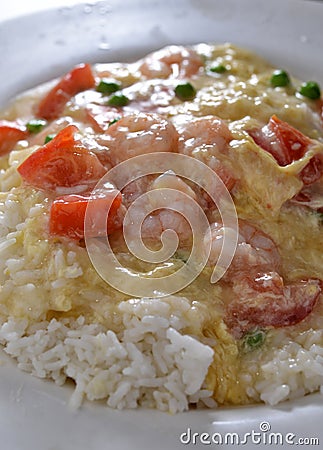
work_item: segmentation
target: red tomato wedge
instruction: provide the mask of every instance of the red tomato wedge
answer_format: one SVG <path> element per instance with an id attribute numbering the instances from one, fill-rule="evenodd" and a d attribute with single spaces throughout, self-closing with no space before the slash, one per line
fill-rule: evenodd
<path id="1" fill-rule="evenodd" d="M 17 169 L 23 180 L 34 187 L 44 190 L 55 191 L 59 188 L 65 188 L 75 186 L 84 186 L 84 190 L 88 191 L 90 186 L 94 186 L 97 182 L 106 172 L 96 155 L 84 147 L 80 141 L 75 135 L 79 131 L 77 127 L 73 125 L 69 125 L 57 134 L 55 138 L 31 154 Z"/>
<path id="2" fill-rule="evenodd" d="M 267 125 L 259 129 L 249 131 L 250 136 L 254 139 L 255 143 L 263 149 L 271 154 L 281 166 L 285 166 L 303 157 L 311 144 L 312 140 L 286 122 L 282 121 L 274 115 L 270 119 Z M 298 175 L 305 185 L 312 184 L 321 178 L 323 171 L 323 155 L 315 155 Z"/>
<path id="3" fill-rule="evenodd" d="M 117 190 L 112 188 L 111 190 L 107 190 L 98 193 L 85 195 L 66 195 L 58 198 L 53 202 L 50 213 L 50 234 L 55 235 L 64 236 L 73 239 L 80 239 L 84 238 L 85 230 L 84 232 L 85 217 L 87 206 L 91 201 L 91 215 L 89 221 L 89 227 L 87 227 L 87 236 L 94 237 L 112 233 L 122 227 L 122 221 L 118 219 L 117 212 L 122 202 L 122 194 Z"/>
<path id="4" fill-rule="evenodd" d="M 85 90 L 93 88 L 95 85 L 95 79 L 92 72 L 91 66 L 88 64 L 82 64 L 77 66 L 64 76 L 47 94 L 41 101 L 37 108 L 36 115 L 47 120 L 58 118 L 63 111 L 66 104 L 74 95 Z"/>
<path id="5" fill-rule="evenodd" d="M 279 165 L 285 166 L 301 158 L 306 152 L 311 142 L 309 138 L 293 127 L 286 122 L 280 120 L 277 116 L 273 115 L 270 119 L 267 125 L 260 129 L 248 131 L 249 133 L 256 143 L 259 146 L 274 156 Z"/>
<path id="6" fill-rule="evenodd" d="M 28 136 L 28 132 L 25 126 L 20 125 L 16 122 L 13 122 L 5 120 L 0 120 L 0 156 L 4 155 L 10 152 L 14 147 L 17 142 L 24 139 Z"/>

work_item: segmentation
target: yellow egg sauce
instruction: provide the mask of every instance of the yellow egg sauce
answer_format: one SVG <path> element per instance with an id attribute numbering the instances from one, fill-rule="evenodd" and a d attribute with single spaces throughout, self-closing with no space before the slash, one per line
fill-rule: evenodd
<path id="1" fill-rule="evenodd" d="M 123 93 L 129 100 L 129 104 L 120 109 L 121 114 L 134 114 L 138 110 L 156 113 L 167 119 L 179 129 L 196 118 L 215 116 L 225 121 L 232 136 L 225 152 L 217 153 L 216 158 L 234 179 L 234 185 L 230 190 L 239 218 L 248 222 L 271 238 L 275 244 L 281 259 L 279 274 L 286 284 L 309 279 L 323 280 L 323 250 L 322 215 L 312 208 L 293 203 L 292 199 L 302 190 L 303 183 L 299 175 L 314 155 L 323 155 L 323 122 L 317 102 L 297 93 L 301 82 L 292 76 L 288 86 L 274 87 L 270 81 L 275 67 L 250 52 L 229 44 L 221 45 L 199 44 L 193 48 L 203 63 L 194 74 L 185 76 L 174 74 L 176 60 L 170 66 L 174 72 L 169 73 L 159 66 L 148 77 L 143 66 L 144 60 L 129 64 L 99 64 L 92 67 L 97 79 L 108 79 L 121 84 Z M 87 323 L 99 323 L 118 333 L 123 327 L 117 306 L 131 297 L 111 287 L 97 273 L 90 260 L 83 240 L 78 241 L 62 236 L 54 236 L 49 233 L 50 209 L 55 195 L 24 183 L 16 169 L 23 161 L 43 144 L 45 134 L 55 133 L 67 124 L 75 124 L 91 150 L 91 140 L 102 134 L 101 145 L 106 131 L 97 131 L 86 115 L 86 105 L 105 106 L 107 97 L 93 89 L 76 94 L 67 102 L 59 119 L 47 124 L 48 128 L 26 141 L 20 141 L 10 153 L 0 157 L 0 217 L 2 272 L 0 276 L 0 316 L 27 319 L 31 325 L 44 319 L 85 316 Z M 236 294 L 227 278 L 214 284 L 210 281 L 213 268 L 207 265 L 193 282 L 176 294 L 188 299 L 191 304 L 187 333 L 212 346 L 215 355 L 206 378 L 206 386 L 214 392 L 214 398 L 219 405 L 237 405 L 260 402 L 260 394 L 253 387 L 261 379 L 261 367 L 276 351 L 291 341 L 306 346 L 305 341 L 312 332 L 322 330 L 323 322 L 322 293 L 309 314 L 300 322 L 284 327 L 265 326 L 263 342 L 251 341 L 247 345 L 245 336 L 237 337 L 229 329 L 225 319 L 226 309 Z M 249 130 L 265 126 L 274 114 L 312 140 L 311 151 L 289 164 L 282 166 L 250 136 Z M 185 263 L 188 250 L 178 251 L 164 263 L 151 264 L 138 260 L 129 253 L 122 238 L 122 231 L 117 231 L 108 237 L 116 255 L 123 265 L 154 279 L 175 272 Z M 22 95 L 0 114 L 1 119 L 27 121 L 33 118 L 35 106 L 53 84 L 48 84 Z M 189 82 L 197 92 L 193 99 L 182 101 L 173 93 L 179 78 L 182 83 Z M 214 148 L 208 145 L 196 147 L 192 156 L 208 165 L 212 162 Z M 210 223 L 219 220 L 218 210 L 210 208 L 208 212 Z M 323 344 L 322 334 L 315 334 L 311 344 Z M 323 182 L 322 175 L 316 186 L 322 199 Z M 19 278 L 14 277 L 19 268 Z M 26 285 L 30 293 L 26 295 Z"/>

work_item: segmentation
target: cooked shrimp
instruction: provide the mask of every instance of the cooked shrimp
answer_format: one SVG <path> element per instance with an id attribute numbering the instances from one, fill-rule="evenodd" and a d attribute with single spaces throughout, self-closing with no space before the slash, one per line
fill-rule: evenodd
<path id="1" fill-rule="evenodd" d="M 239 221 L 239 234 L 237 250 L 235 255 L 236 261 L 235 260 L 236 267 L 242 268 L 243 266 L 263 268 L 270 266 L 273 269 L 278 269 L 280 264 L 280 256 L 276 245 L 272 239 L 266 234 L 246 221 Z"/>
<path id="2" fill-rule="evenodd" d="M 203 65 L 203 60 L 194 50 L 181 46 L 168 46 L 147 56 L 143 61 L 139 69 L 143 76 L 150 78 L 166 78 L 170 77 L 177 78 L 186 78 L 195 75 Z"/>
<path id="3" fill-rule="evenodd" d="M 155 179 L 148 188 L 149 192 L 154 192 L 155 195 L 147 197 L 138 203 L 137 207 L 129 211 L 130 215 L 130 223 L 135 224 L 142 223 L 141 236 L 143 239 L 154 240 L 159 239 L 164 230 L 170 229 L 175 231 L 180 241 L 188 241 L 192 236 L 192 232 L 191 227 L 188 221 L 194 213 L 196 218 L 202 211 L 196 202 L 196 194 L 185 182 L 169 170 Z M 172 189 L 171 194 L 166 198 L 164 189 Z M 167 201 L 167 208 L 164 207 Z M 142 188 L 142 183 L 139 187 Z M 190 202 L 189 198 L 193 199 Z"/>
<path id="4" fill-rule="evenodd" d="M 86 106 L 85 112 L 85 119 L 91 126 L 95 132 L 100 133 L 107 131 L 111 124 L 120 119 L 123 114 L 116 108 L 104 105 L 94 104 L 96 103 L 91 103 Z"/>
<path id="5" fill-rule="evenodd" d="M 233 138 L 229 129 L 225 122 L 220 118 L 213 116 L 204 116 L 206 117 L 196 118 L 190 120 L 182 125 L 179 125 L 178 130 L 180 135 L 179 140 L 179 152 L 190 156 L 194 156 L 200 152 L 207 152 L 214 155 L 220 152 L 220 153 L 225 152 L 228 144 Z"/>
<path id="6" fill-rule="evenodd" d="M 162 81 L 158 79 L 154 80 L 148 80 L 136 83 L 124 89 L 123 88 L 123 93 L 131 100 L 128 105 L 124 107 L 123 111 L 127 114 L 136 112 L 136 113 L 140 112 L 155 113 L 167 115 L 168 110 L 170 107 L 175 96 L 175 92 L 174 89 L 176 85 L 174 80 Z"/>
<path id="7" fill-rule="evenodd" d="M 179 139 L 178 152 L 193 157 L 202 161 L 216 172 L 230 191 L 235 183 L 235 179 L 229 171 L 218 158 L 221 153 L 225 153 L 229 143 L 232 139 L 231 133 L 223 120 L 214 116 L 208 116 L 201 118 L 195 118 L 190 120 L 183 124 L 178 125 Z"/>
<path id="8" fill-rule="evenodd" d="M 195 200 L 196 200 L 196 195 L 192 188 L 172 171 L 168 171 L 158 177 L 153 181 L 151 185 L 151 189 L 159 189 L 168 188 L 176 190 L 182 192 L 186 194 Z"/>
<path id="9" fill-rule="evenodd" d="M 178 213 L 174 211 L 164 209 L 155 213 L 148 215 L 145 219 L 142 226 L 142 238 L 150 241 L 160 239 L 161 234 L 165 231 L 169 229 L 175 231 L 181 243 L 182 243 L 190 239 L 192 234 L 191 229 L 187 221 Z"/>
<path id="10" fill-rule="evenodd" d="M 131 115 L 125 116 L 109 127 L 105 134 L 100 136 L 98 140 L 99 144 L 107 147 L 111 164 L 115 165 L 130 158 L 143 154 L 158 152 L 169 152 L 177 150 L 178 134 L 174 126 L 166 119 L 156 114 L 140 113 Z"/>
<path id="11" fill-rule="evenodd" d="M 226 274 L 226 279 L 230 279 L 238 275 L 246 272 L 250 272 L 251 268 L 258 271 L 271 270 L 278 270 L 280 263 L 280 256 L 276 245 L 269 236 L 246 221 L 239 221 L 239 232 L 237 248 L 231 265 Z M 204 242 L 206 249 L 211 244 L 211 249 L 209 259 L 209 264 L 214 265 L 218 260 L 222 246 L 225 233 L 229 233 L 234 231 L 224 227 L 222 223 L 213 223 L 211 226 L 211 233 L 206 235 Z"/>
<path id="12" fill-rule="evenodd" d="M 146 175 L 148 176 L 141 177 L 134 180 L 127 184 L 122 190 L 123 200 L 123 204 L 128 208 L 138 197 L 146 192 L 150 189 L 151 184 L 156 177 L 156 175 Z"/>

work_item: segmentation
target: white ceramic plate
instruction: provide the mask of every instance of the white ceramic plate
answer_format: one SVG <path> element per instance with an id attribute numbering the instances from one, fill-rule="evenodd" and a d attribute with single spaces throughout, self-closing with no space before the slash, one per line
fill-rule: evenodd
<path id="1" fill-rule="evenodd" d="M 84 61 L 101 62 L 116 60 L 133 60 L 151 50 L 172 43 L 223 42 L 228 41 L 253 49 L 277 65 L 285 68 L 301 78 L 318 80 L 323 87 L 323 32 L 323 3 L 297 0 L 165 0 L 109 0 L 111 1 L 46 11 L 0 23 L 1 82 L 0 87 L 0 104 L 4 105 L 13 95 L 46 80 L 59 75 L 76 63 Z M 296 444 L 299 438 L 319 438 L 323 445 L 322 417 L 323 413 L 323 397 L 318 394 L 272 408 L 263 406 L 219 409 L 212 411 L 192 411 L 174 416 L 154 411 L 112 411 L 99 404 L 87 404 L 77 413 L 71 412 L 66 405 L 72 388 L 62 388 L 19 372 L 11 362 L 7 361 L 0 367 L 0 448 L 11 450 L 114 450 L 137 449 L 172 450 L 184 448 L 179 436 L 191 429 L 191 436 L 184 434 L 182 438 L 188 448 L 205 448 L 200 439 L 207 441 L 208 437 L 201 433 L 238 433 L 242 440 L 244 433 L 260 432 L 260 423 L 268 422 L 280 443 L 280 433 L 285 443 L 281 448 L 291 448 L 292 433 Z M 267 447 L 269 432 L 264 431 L 240 447 L 248 449 Z M 208 447 L 221 447 L 213 443 Z M 229 444 L 222 447 L 235 448 Z"/>

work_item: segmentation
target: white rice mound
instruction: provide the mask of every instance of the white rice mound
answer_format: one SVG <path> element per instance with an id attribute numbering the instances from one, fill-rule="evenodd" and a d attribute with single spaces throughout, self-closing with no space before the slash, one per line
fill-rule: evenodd
<path id="1" fill-rule="evenodd" d="M 44 321 L 28 327 L 28 322 L 24 320 L 19 321 L 11 319 L 1 325 L 0 332 L 0 342 L 4 347 L 5 352 L 16 359 L 19 368 L 41 378 L 50 378 L 60 385 L 69 378 L 75 381 L 76 387 L 70 401 L 71 407 L 76 408 L 80 406 L 84 398 L 91 400 L 107 399 L 107 406 L 119 409 L 143 406 L 173 413 L 180 412 L 188 409 L 190 404 L 203 404 L 210 407 L 217 406 L 211 397 L 213 392 L 203 388 L 203 384 L 214 353 L 211 347 L 182 332 L 187 324 L 183 317 L 191 305 L 185 298 L 172 297 L 165 301 L 157 301 L 149 298 L 122 302 L 119 307 L 125 329 L 119 334 L 105 330 L 99 325 L 87 325 L 84 318 Z"/>
<path id="2" fill-rule="evenodd" d="M 256 359 L 257 354 L 250 357 L 250 361 L 248 369 L 248 373 L 243 375 L 244 382 L 249 385 L 247 388 L 247 393 L 250 398 L 257 401 L 261 400 L 269 405 L 273 406 L 283 401 L 302 397 L 307 394 L 319 391 L 323 394 L 323 329 L 322 324 L 315 329 L 310 329 L 301 333 L 297 337 L 292 339 L 287 336 L 287 331 L 283 329 L 279 330 L 275 330 L 271 344 L 272 348 L 262 352 L 261 357 L 259 354 L 259 360 Z M 256 383 L 251 381 L 256 379 Z"/>

